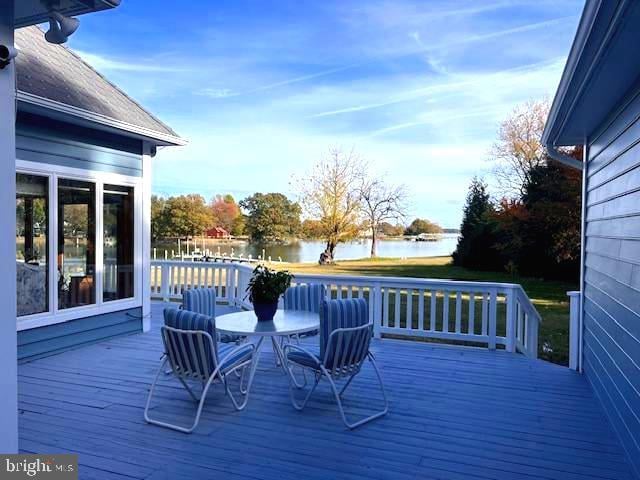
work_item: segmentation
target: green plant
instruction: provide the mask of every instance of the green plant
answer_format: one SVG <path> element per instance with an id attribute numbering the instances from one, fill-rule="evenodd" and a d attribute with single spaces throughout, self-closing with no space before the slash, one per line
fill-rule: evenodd
<path id="1" fill-rule="evenodd" d="M 293 276 L 287 271 L 278 271 L 272 270 L 263 265 L 259 265 L 253 271 L 252 277 L 249 281 L 246 289 L 249 299 L 253 303 L 274 303 L 278 301 L 280 296 L 285 292 L 290 285 Z"/>

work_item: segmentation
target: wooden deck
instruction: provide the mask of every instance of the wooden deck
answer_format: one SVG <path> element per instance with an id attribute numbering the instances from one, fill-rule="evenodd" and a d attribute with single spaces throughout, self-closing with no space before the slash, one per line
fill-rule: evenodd
<path id="1" fill-rule="evenodd" d="M 512 354 L 465 347 L 452 347 L 393 340 L 374 341 L 373 346 L 391 399 L 390 414 L 354 431 L 347 431 L 340 420 L 326 384 L 316 392 L 315 398 L 303 413 L 296 412 L 289 403 L 286 377 L 274 366 L 271 350 L 264 349 L 249 405 L 245 412 L 235 412 L 218 387 L 214 388 L 204 409 L 202 422 L 194 434 L 187 435 L 145 424 L 142 409 L 162 351 L 159 333 L 162 304 L 153 304 L 152 331 L 88 346 L 20 365 L 20 449 L 26 453 L 78 452 L 81 478 L 86 479 L 309 479 L 628 479 L 633 478 L 620 446 L 584 378 L 566 368 Z M 186 422 L 194 406 L 178 382 L 167 378 L 160 390 L 162 403 L 155 408 L 156 415 L 178 415 Z M 380 405 L 376 390 L 366 388 L 373 375 L 368 368 L 349 390 L 346 406 L 357 413 Z"/>

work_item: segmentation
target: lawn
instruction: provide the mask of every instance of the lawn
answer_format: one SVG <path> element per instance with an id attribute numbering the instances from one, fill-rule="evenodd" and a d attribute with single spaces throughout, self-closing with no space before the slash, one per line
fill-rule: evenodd
<path id="1" fill-rule="evenodd" d="M 451 257 L 431 257 L 429 258 L 395 259 L 369 259 L 338 262 L 334 265 L 322 266 L 314 264 L 291 264 L 286 267 L 294 273 L 304 273 L 386 276 L 478 281 L 505 282 L 521 284 L 539 312 L 543 320 L 539 333 L 540 357 L 555 363 L 568 364 L 569 310 L 569 303 L 565 292 L 577 289 L 577 285 L 562 282 L 515 276 L 502 272 L 487 272 L 471 270 L 451 265 Z"/>

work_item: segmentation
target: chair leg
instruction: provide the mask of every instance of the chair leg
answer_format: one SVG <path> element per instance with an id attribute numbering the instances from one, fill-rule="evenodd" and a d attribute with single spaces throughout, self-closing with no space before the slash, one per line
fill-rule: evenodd
<path id="1" fill-rule="evenodd" d="M 230 390 L 227 382 L 225 379 L 224 384 L 226 393 L 232 402 L 236 410 L 240 411 L 244 409 L 248 403 L 250 390 L 253 382 L 258 365 L 262 343 L 265 337 L 261 337 L 256 346 L 253 352 L 250 363 L 246 363 L 238 366 L 233 370 L 235 371 L 241 368 L 242 372 L 240 378 L 240 392 L 244 399 L 239 403 Z M 248 367 L 249 369 L 249 379 L 246 388 L 243 387 L 243 380 L 245 376 L 245 372 Z M 229 371 L 225 376 L 229 374 Z"/>
<path id="2" fill-rule="evenodd" d="M 298 403 L 295 397 L 295 390 L 300 388 L 293 377 L 293 374 L 290 370 L 289 375 L 289 384 L 290 398 L 293 406 L 297 411 L 302 411 L 308 402 L 311 396 L 320 382 L 321 376 L 316 374 L 316 379 L 314 383 L 306 395 L 302 403 Z"/>
<path id="3" fill-rule="evenodd" d="M 346 416 L 342 402 L 341 396 L 357 373 L 350 377 L 347 383 L 339 393 L 337 389 L 332 377 L 327 370 L 323 368 L 323 373 L 328 379 L 335 397 L 343 422 L 349 429 L 354 429 L 375 419 L 382 417 L 388 413 L 388 401 L 382 378 L 373 357 L 369 354 L 368 359 L 372 365 L 376 374 L 384 402 L 384 409 L 372 415 L 350 424 Z"/>
<path id="4" fill-rule="evenodd" d="M 159 376 L 164 370 L 167 359 L 164 359 L 159 369 L 150 390 L 146 404 L 144 414 L 145 421 L 152 424 L 163 427 L 186 433 L 191 433 L 198 425 L 205 400 L 207 394 L 215 375 L 211 375 L 204 386 L 200 399 L 198 400 L 198 405 L 195 418 L 190 428 L 153 419 L 149 415 L 149 408 L 151 401 Z M 195 400 L 195 396 L 191 390 L 181 378 L 179 378 L 191 395 Z"/>

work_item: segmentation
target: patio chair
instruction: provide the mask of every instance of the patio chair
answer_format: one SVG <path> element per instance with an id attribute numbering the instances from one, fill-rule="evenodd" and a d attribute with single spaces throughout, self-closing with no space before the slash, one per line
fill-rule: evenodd
<path id="1" fill-rule="evenodd" d="M 165 325 L 161 327 L 161 334 L 164 346 L 162 361 L 150 390 L 144 413 L 145 420 L 149 423 L 187 433 L 191 433 L 198 425 L 206 396 L 212 382 L 221 382 L 235 409 L 239 411 L 245 408 L 255 372 L 255 363 L 252 363 L 256 345 L 248 344 L 237 346 L 217 344 L 216 337 L 215 320 L 211 317 L 186 310 L 167 308 L 164 312 Z M 170 366 L 170 371 L 181 383 L 198 406 L 193 424 L 189 427 L 169 423 L 150 418 L 149 409 L 156 385 L 168 362 Z M 239 402 L 229 388 L 230 373 L 241 370 L 240 381 L 240 394 L 245 398 Z M 187 382 L 191 380 L 199 381 L 202 385 L 202 391 L 199 398 Z M 246 387 L 243 386 L 248 368 L 249 375 Z"/>
<path id="2" fill-rule="evenodd" d="M 302 284 L 290 287 L 285 291 L 284 298 L 284 310 L 308 311 L 315 313 L 319 313 L 320 305 L 322 301 L 326 298 L 326 287 L 322 284 Z M 284 336 L 280 338 L 280 344 L 282 348 L 286 341 L 291 341 L 292 337 L 298 344 L 300 336 L 307 337 L 317 335 L 317 330 L 300 335 L 290 336 Z M 276 356 L 276 365 L 281 364 Z"/>
<path id="3" fill-rule="evenodd" d="M 183 290 L 182 309 L 194 312 L 214 318 L 216 315 L 216 302 L 217 298 L 215 288 L 195 288 Z M 242 336 L 226 334 L 218 334 L 218 340 L 223 343 L 239 343 L 246 338 Z"/>
<path id="4" fill-rule="evenodd" d="M 320 322 L 319 351 L 312 351 L 291 343 L 284 346 L 284 356 L 288 363 L 287 368 L 290 381 L 290 393 L 292 404 L 300 412 L 306 405 L 321 379 L 325 378 L 329 383 L 336 400 L 340 414 L 344 423 L 349 429 L 353 429 L 370 421 L 383 416 L 388 412 L 388 402 L 381 376 L 369 347 L 373 331 L 373 324 L 368 321 L 369 308 L 365 299 L 323 300 L 320 309 Z M 375 414 L 351 423 L 347 419 L 342 402 L 342 397 L 353 380 L 360 372 L 367 359 L 375 371 L 384 402 L 384 408 Z M 296 399 L 296 390 L 298 386 L 292 370 L 293 365 L 312 371 L 316 378 L 301 404 Z M 345 381 L 339 392 L 336 382 Z"/>
<path id="5" fill-rule="evenodd" d="M 285 291 L 284 298 L 284 310 L 300 310 L 318 313 L 320 309 L 321 302 L 326 298 L 326 287 L 322 284 L 301 284 L 289 288 Z"/>

